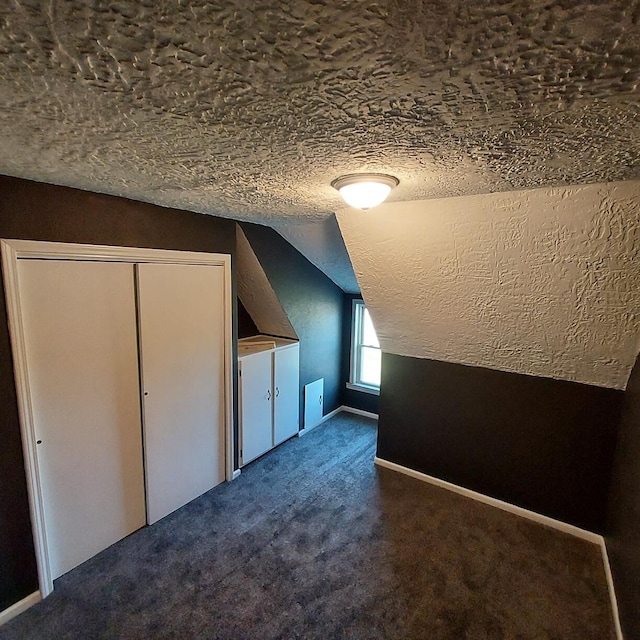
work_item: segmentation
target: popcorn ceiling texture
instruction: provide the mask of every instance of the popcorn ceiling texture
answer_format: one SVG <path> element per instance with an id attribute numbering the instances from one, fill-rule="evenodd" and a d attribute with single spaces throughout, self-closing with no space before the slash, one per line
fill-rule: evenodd
<path id="1" fill-rule="evenodd" d="M 329 182 L 342 173 L 365 170 L 389 171 L 402 180 L 392 198 L 406 200 L 640 177 L 640 103 L 637 96 L 640 70 L 640 5 L 637 0 L 582 2 L 574 0 L 414 0 L 289 0 L 257 2 L 245 0 L 171 2 L 80 0 L 6 0 L 0 4 L 0 173 L 105 192 L 190 210 L 268 223 L 280 216 L 323 217 L 342 205 Z"/>
<path id="2" fill-rule="evenodd" d="M 436 200 L 385 204 L 368 212 L 346 209 L 336 215 L 367 305 L 370 310 L 384 352 L 433 359 L 624 389 L 640 347 L 640 180 L 601 185 L 541 189 Z"/>
<path id="3" fill-rule="evenodd" d="M 640 178 L 640 2 L 636 0 L 465 0 L 284 0 L 165 1 L 7 0 L 0 3 L 0 173 L 114 194 L 174 207 L 275 226 L 346 290 L 355 287 L 339 237 L 315 242 L 331 212 L 343 206 L 330 182 L 340 174 L 368 170 L 392 173 L 401 179 L 390 200 L 405 201 Z M 629 331 L 636 326 L 637 300 L 628 290 L 632 265 L 610 259 L 620 254 L 615 239 L 624 240 L 622 216 L 638 215 L 625 188 L 617 186 L 607 199 L 565 216 L 548 208 L 566 204 L 551 194 L 583 194 L 580 190 L 557 191 L 480 200 L 505 207 L 494 212 L 487 204 L 455 215 L 462 221 L 454 230 L 441 212 L 460 205 L 439 201 L 433 218 L 447 233 L 443 248 L 419 233 L 427 222 L 419 215 L 405 229 L 388 228 L 415 253 L 402 270 L 407 301 L 392 299 L 400 326 L 387 327 L 387 345 L 409 355 L 421 354 L 509 369 L 512 357 L 517 370 L 621 387 L 629 364 Z M 386 303 L 398 292 L 374 292 L 370 282 L 381 273 L 370 251 L 406 252 L 398 242 L 381 238 L 375 250 L 362 244 L 376 232 L 363 217 L 357 231 L 343 216 L 350 251 L 373 272 L 360 274 L 384 324 Z M 574 216 L 592 226 L 593 239 L 571 224 Z M 425 318 L 405 304 L 436 304 Z M 435 299 L 419 280 L 421 272 L 434 279 Z M 425 246 L 435 249 L 432 258 L 419 253 Z M 414 315 L 421 339 L 411 336 Z M 383 274 L 392 283 L 399 275 Z"/>
<path id="4" fill-rule="evenodd" d="M 282 306 L 248 240 L 239 225 L 236 225 L 237 250 L 236 255 L 237 285 L 238 296 L 260 333 L 294 339 L 299 339 L 291 324 L 287 315 Z"/>

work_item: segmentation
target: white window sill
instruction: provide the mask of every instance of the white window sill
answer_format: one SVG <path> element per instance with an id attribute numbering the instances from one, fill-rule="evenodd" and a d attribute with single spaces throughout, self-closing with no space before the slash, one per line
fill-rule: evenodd
<path id="1" fill-rule="evenodd" d="M 379 387 L 376 387 L 359 384 L 355 384 L 347 381 L 346 386 L 347 388 L 353 390 L 367 393 L 379 396 L 380 392 Z"/>

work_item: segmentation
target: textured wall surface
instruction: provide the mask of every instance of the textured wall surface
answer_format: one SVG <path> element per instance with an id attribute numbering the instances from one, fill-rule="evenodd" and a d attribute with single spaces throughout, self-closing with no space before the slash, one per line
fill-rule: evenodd
<path id="1" fill-rule="evenodd" d="M 385 204 L 368 212 L 347 209 L 338 212 L 338 220 L 366 302 L 372 314 L 384 352 L 473 365 L 623 389 L 640 348 L 640 181 L 630 181 L 601 185 L 541 189 L 436 200 Z"/>
<path id="2" fill-rule="evenodd" d="M 270 225 L 282 236 L 344 291 L 350 294 L 354 294 L 360 291 L 335 215 L 322 219 L 315 219 L 303 218 L 297 219 L 285 218 L 275 221 Z"/>
<path id="3" fill-rule="evenodd" d="M 260 333 L 294 339 L 298 338 L 269 281 L 260 263 L 241 228 L 237 225 L 237 255 L 236 260 L 238 296 Z"/>
<path id="4" fill-rule="evenodd" d="M 617 180 L 640 177 L 640 104 L 637 97 L 640 66 L 640 10 L 637 0 L 504 0 L 496 3 L 483 0 L 291 0 L 256 2 L 245 0 L 171 2 L 84 0 L 6 0 L 0 4 L 0 173 L 105 192 L 184 209 L 266 222 L 279 215 L 324 216 L 341 205 L 329 181 L 343 173 L 371 169 L 393 172 L 402 182 L 392 197 L 407 200 L 553 185 Z"/>

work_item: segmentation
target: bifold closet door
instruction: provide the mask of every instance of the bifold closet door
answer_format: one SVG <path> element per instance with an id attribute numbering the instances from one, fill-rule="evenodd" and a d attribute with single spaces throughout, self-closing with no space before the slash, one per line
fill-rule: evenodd
<path id="1" fill-rule="evenodd" d="M 224 378 L 224 269 L 220 266 L 155 264 L 139 264 L 138 270 L 139 329 L 143 394 L 143 423 L 147 496 L 147 517 L 150 525 L 225 480 Z"/>
<path id="2" fill-rule="evenodd" d="M 130 264 L 44 260 L 20 260 L 18 267 L 20 298 L 33 419 L 37 444 L 37 461 L 50 567 L 54 579 L 144 525 L 145 511 L 135 298 L 134 267 Z"/>

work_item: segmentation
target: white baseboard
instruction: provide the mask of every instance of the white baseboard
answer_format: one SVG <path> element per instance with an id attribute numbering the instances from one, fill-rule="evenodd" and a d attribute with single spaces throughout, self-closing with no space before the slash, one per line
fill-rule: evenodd
<path id="1" fill-rule="evenodd" d="M 4 610 L 0 612 L 0 626 L 4 624 L 37 603 L 41 601 L 41 595 L 39 591 L 36 591 L 23 599 Z"/>
<path id="2" fill-rule="evenodd" d="M 623 636 L 619 614 L 618 606 L 613 578 L 608 556 L 605 539 L 602 536 L 602 542 L 601 547 L 603 562 L 610 596 L 612 611 L 616 632 L 617 640 L 623 640 Z"/>
<path id="3" fill-rule="evenodd" d="M 311 431 L 321 424 L 338 414 L 344 407 L 339 407 L 335 409 L 322 417 L 322 419 L 311 427 L 301 429 L 298 433 L 298 437 L 300 437 Z"/>
<path id="4" fill-rule="evenodd" d="M 335 409 L 323 417 L 322 420 L 312 427 L 302 429 L 298 432 L 298 436 L 300 437 L 312 430 L 319 425 L 333 417 L 339 413 L 343 412 L 347 412 L 378 420 L 378 414 L 368 412 L 363 410 L 343 405 Z"/>
<path id="5" fill-rule="evenodd" d="M 593 543 L 600 545 L 602 540 L 602 536 L 580 528 L 537 513 L 459 486 L 380 458 L 376 457 L 374 461 L 376 465 L 396 471 L 417 479 L 448 490 L 478 501 L 539 523 L 570 534 Z"/>
<path id="6" fill-rule="evenodd" d="M 343 411 L 371 418 L 377 420 L 379 416 L 375 413 L 370 412 L 355 408 L 349 407 L 344 405 L 339 408 Z"/>
<path id="7" fill-rule="evenodd" d="M 338 407 L 322 417 L 321 421 L 315 425 L 314 426 L 314 427 L 319 425 L 333 417 L 339 413 L 342 409 L 342 407 Z"/>
<path id="8" fill-rule="evenodd" d="M 241 469 L 235 469 L 233 472 L 232 477 L 232 481 L 237 479 L 241 474 Z"/>
<path id="9" fill-rule="evenodd" d="M 543 515 L 465 488 L 386 460 L 375 456 L 374 463 L 378 466 L 392 470 L 491 506 L 574 536 L 597 545 L 601 548 L 602 556 L 610 598 L 617 640 L 623 640 L 616 595 L 604 537 L 600 535 Z"/>

